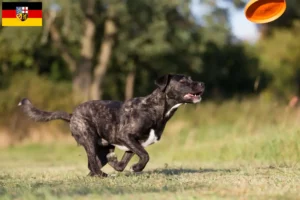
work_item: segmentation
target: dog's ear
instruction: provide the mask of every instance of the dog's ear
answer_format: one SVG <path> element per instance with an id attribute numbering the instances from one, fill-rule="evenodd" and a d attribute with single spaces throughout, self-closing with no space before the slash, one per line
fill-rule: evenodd
<path id="1" fill-rule="evenodd" d="M 160 89 L 160 90 L 164 92 L 165 91 L 167 86 L 169 83 L 171 76 L 172 75 L 168 74 L 163 76 L 162 76 L 157 79 L 156 79 L 155 83 Z"/>

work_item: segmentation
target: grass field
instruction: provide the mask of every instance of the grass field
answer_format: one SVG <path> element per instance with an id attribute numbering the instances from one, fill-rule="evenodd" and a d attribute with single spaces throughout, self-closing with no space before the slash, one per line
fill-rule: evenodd
<path id="1" fill-rule="evenodd" d="M 300 115 L 300 109 L 290 109 L 276 105 L 265 105 L 259 102 L 242 102 L 244 103 L 230 102 L 221 105 L 205 104 L 196 107 L 192 106 L 182 107 L 175 117 L 168 125 L 162 139 L 159 143 L 149 147 L 150 161 L 143 173 L 136 174 L 126 171 L 122 173 L 116 173 L 108 165 L 103 169 L 112 176 L 104 179 L 88 177 L 88 173 L 85 152 L 74 143 L 65 142 L 60 139 L 57 143 L 33 144 L 24 144 L 2 149 L 0 155 L 0 199 L 121 199 L 278 199 L 300 199 L 300 127 L 299 123 Z M 137 161 L 135 157 L 129 165 Z M 117 151 L 118 155 L 121 156 L 121 151 Z"/>

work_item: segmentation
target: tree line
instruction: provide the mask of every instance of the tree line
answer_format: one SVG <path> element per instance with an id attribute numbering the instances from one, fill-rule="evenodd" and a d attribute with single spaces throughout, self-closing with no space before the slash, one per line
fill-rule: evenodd
<path id="1" fill-rule="evenodd" d="M 8 98 L 14 103 L 22 95 L 27 95 L 43 96 L 41 103 L 53 98 L 60 98 L 71 99 L 75 102 L 93 99 L 116 99 L 121 100 L 147 94 L 155 87 L 153 83 L 157 76 L 167 73 L 180 73 L 189 74 L 195 79 L 205 82 L 207 87 L 206 98 L 230 98 L 235 96 L 260 95 L 279 97 L 286 100 L 300 93 L 300 41 L 298 37 L 300 30 L 300 21 L 299 0 L 289 0 L 287 12 L 279 19 L 271 23 L 259 26 L 260 38 L 254 45 L 237 39 L 232 33 L 227 9 L 219 6 L 217 0 L 201 1 L 202 5 L 208 6 L 210 11 L 202 18 L 201 22 L 197 21 L 191 12 L 190 5 L 191 1 L 153 0 L 82 0 L 49 1 L 43 0 L 43 27 L 18 27 L 10 28 L 1 26 L 0 33 L 0 94 L 4 97 L 0 102 L 0 109 L 6 110 L 10 108 Z M 246 2 L 240 0 L 226 0 L 237 8 L 242 9 Z M 21 92 L 20 85 L 24 87 Z"/>

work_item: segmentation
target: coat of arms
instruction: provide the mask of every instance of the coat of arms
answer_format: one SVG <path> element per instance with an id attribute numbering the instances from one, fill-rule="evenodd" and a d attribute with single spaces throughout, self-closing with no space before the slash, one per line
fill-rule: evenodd
<path id="1" fill-rule="evenodd" d="M 23 21 L 27 20 L 28 16 L 28 7 L 16 7 L 16 17 L 22 21 Z"/>

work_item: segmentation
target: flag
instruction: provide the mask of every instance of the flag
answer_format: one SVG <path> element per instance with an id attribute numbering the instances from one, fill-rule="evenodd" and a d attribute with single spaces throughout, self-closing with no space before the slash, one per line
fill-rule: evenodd
<path id="1" fill-rule="evenodd" d="M 2 26 L 42 26 L 42 2 L 2 2 Z"/>

